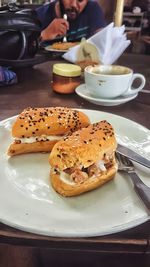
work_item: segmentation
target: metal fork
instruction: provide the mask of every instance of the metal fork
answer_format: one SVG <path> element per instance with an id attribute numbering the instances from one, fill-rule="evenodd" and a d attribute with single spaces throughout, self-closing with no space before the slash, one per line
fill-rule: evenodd
<path id="1" fill-rule="evenodd" d="M 63 38 L 63 42 L 67 42 L 67 37 L 65 35 Z M 66 21 L 67 19 L 67 14 L 64 14 L 63 17 Z"/>
<path id="2" fill-rule="evenodd" d="M 118 162 L 118 170 L 121 171 L 128 173 L 131 178 L 134 185 L 134 188 L 136 192 L 143 202 L 149 211 L 150 213 L 150 187 L 149 187 L 143 183 L 143 182 L 137 174 L 136 174 L 134 166 L 132 163 L 133 162 L 126 157 L 118 153 L 116 153 L 116 157 Z"/>

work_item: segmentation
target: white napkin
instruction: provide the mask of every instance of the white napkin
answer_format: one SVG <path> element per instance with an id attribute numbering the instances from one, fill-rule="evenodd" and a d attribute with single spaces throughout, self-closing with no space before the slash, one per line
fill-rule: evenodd
<path id="1" fill-rule="evenodd" d="M 130 42 L 127 38 L 125 32 L 125 27 L 124 25 L 120 27 L 114 27 L 114 23 L 111 23 L 100 31 L 87 40 L 87 42 L 94 44 L 97 47 L 99 55 L 99 61 L 103 64 L 113 64 L 121 55 L 130 44 Z M 70 49 L 63 56 L 63 58 L 73 63 L 77 62 L 77 53 L 80 46 L 81 45 L 78 45 Z"/>

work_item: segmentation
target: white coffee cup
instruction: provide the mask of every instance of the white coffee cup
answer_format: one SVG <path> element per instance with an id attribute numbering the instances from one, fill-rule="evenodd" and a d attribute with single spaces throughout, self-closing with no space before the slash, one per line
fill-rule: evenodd
<path id="1" fill-rule="evenodd" d="M 84 71 L 85 81 L 85 85 L 88 90 L 90 95 L 97 98 L 105 98 L 109 99 L 114 98 L 119 96 L 132 95 L 137 93 L 142 90 L 145 85 L 146 79 L 145 81 L 145 77 L 141 74 L 137 73 L 133 74 L 133 70 L 127 67 L 116 65 L 97 65 L 93 66 L 90 66 L 86 67 Z M 140 83 L 139 87 L 135 88 L 132 85 L 135 79 L 140 79 L 141 83 Z"/>

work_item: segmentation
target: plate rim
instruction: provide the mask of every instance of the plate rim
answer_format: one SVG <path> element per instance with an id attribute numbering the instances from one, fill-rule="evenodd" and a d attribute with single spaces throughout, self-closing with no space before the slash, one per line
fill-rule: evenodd
<path id="1" fill-rule="evenodd" d="M 31 227 L 27 229 L 26 227 L 16 223 L 10 223 L 9 221 L 1 219 L 1 217 L 0 216 L 0 221 L 8 226 L 15 228 L 15 229 L 34 234 L 36 234 L 50 237 L 69 238 L 80 238 L 96 237 L 109 236 L 107 235 L 117 234 L 131 229 L 135 227 L 139 226 L 144 223 L 150 220 L 150 215 L 145 215 L 143 218 L 137 219 L 129 223 L 123 224 L 124 228 L 122 230 L 122 225 L 121 225 L 114 227 L 111 228 L 111 232 L 110 230 L 104 231 L 99 232 L 99 231 L 92 233 L 92 232 L 87 234 L 87 233 L 72 234 L 68 233 L 69 234 L 62 235 L 62 232 L 51 232 L 50 234 L 42 229 L 40 231 L 33 227 Z"/>

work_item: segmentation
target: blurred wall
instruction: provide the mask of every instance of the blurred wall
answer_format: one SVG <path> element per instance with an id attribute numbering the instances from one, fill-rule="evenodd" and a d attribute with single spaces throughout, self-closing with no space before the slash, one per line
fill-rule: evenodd
<path id="1" fill-rule="evenodd" d="M 130 7 L 132 4 L 133 0 L 125 0 L 124 2 L 125 4 L 123 5 Z"/>
<path id="2" fill-rule="evenodd" d="M 116 4 L 116 0 L 97 0 L 97 1 L 100 5 L 102 8 L 105 15 L 106 20 L 108 23 L 113 21 L 114 19 L 114 15 Z"/>

